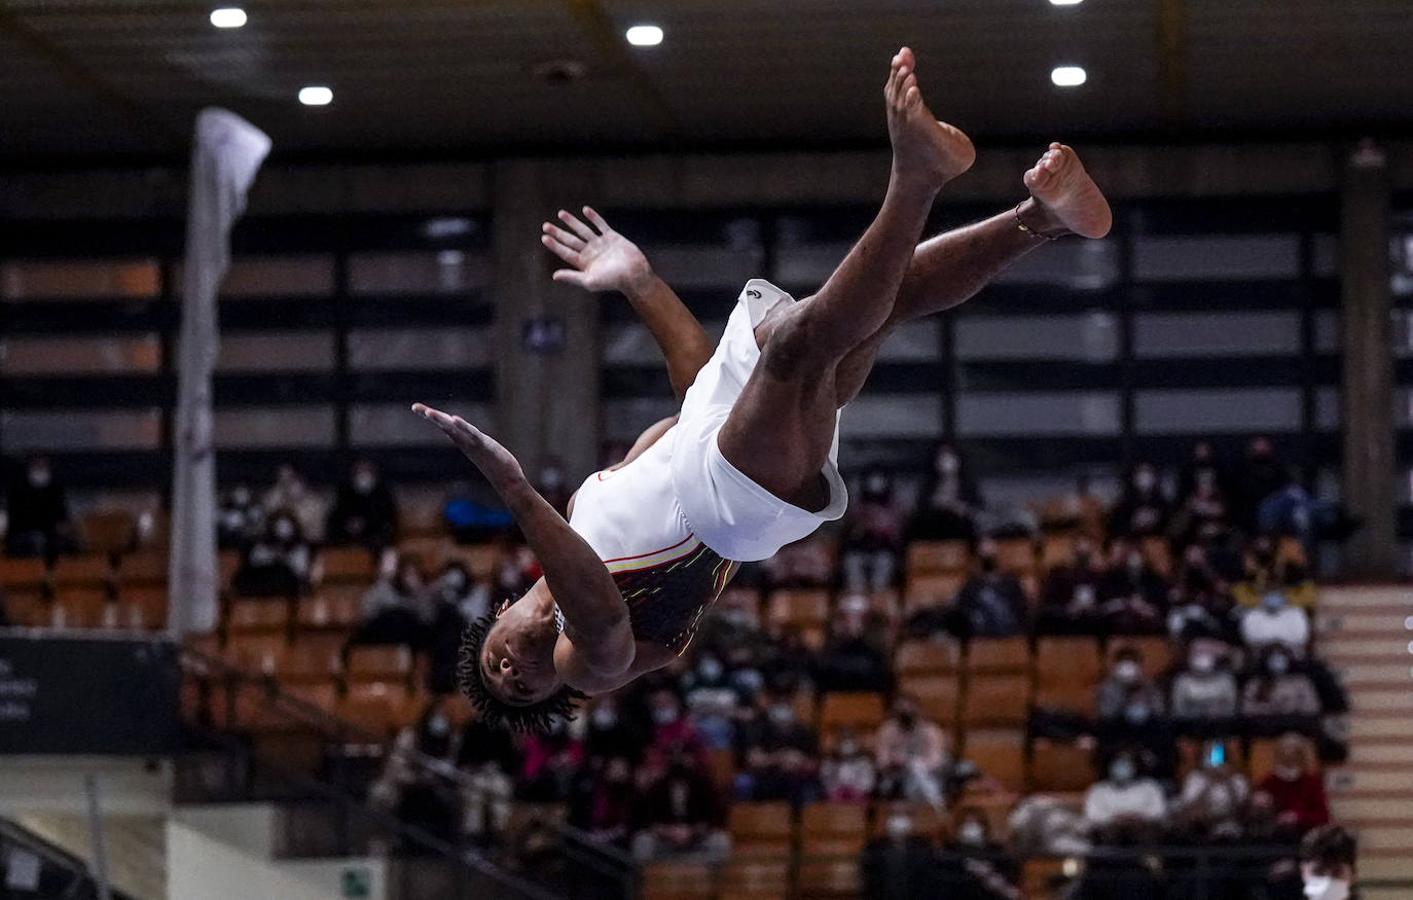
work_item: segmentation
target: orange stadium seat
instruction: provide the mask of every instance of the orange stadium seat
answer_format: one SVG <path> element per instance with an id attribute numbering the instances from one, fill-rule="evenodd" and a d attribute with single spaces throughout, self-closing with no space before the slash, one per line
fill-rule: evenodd
<path id="1" fill-rule="evenodd" d="M 807 805 L 801 809 L 801 853 L 807 855 L 840 856 L 855 855 L 861 852 L 867 839 L 867 808 L 862 804 L 820 802 Z"/>
<path id="2" fill-rule="evenodd" d="M 966 683 L 963 705 L 962 720 L 964 727 L 1022 725 L 1028 720 L 1030 708 L 1030 681 L 1028 676 L 1019 674 L 999 674 L 978 673 L 969 676 Z"/>
<path id="3" fill-rule="evenodd" d="M 347 692 L 340 700 L 337 708 L 339 717 L 376 735 L 387 736 L 407 721 L 415 717 L 415 711 L 410 711 L 415 699 L 404 683 L 366 682 L 350 685 Z"/>
<path id="4" fill-rule="evenodd" d="M 777 857 L 788 857 L 792 851 L 794 843 L 794 821 L 790 804 L 783 802 L 742 802 L 732 805 L 728 815 L 728 826 L 734 855 Z"/>
<path id="5" fill-rule="evenodd" d="M 771 592 L 768 604 L 768 616 L 770 621 L 792 625 L 801 628 L 821 628 L 828 623 L 830 616 L 830 593 L 823 589 L 788 589 Z"/>
<path id="6" fill-rule="evenodd" d="M 362 645 L 349 648 L 347 663 L 347 676 L 351 684 L 357 682 L 406 682 L 412 673 L 414 660 L 411 652 L 404 646 Z"/>
<path id="7" fill-rule="evenodd" d="M 350 591 L 343 587 L 324 587 L 312 597 L 301 598 L 296 609 L 296 625 L 298 630 L 351 629 L 357 626 L 362 619 L 361 592 L 355 589 Z"/>
<path id="8" fill-rule="evenodd" d="M 284 634 L 288 629 L 290 608 L 288 602 L 282 599 L 237 599 L 230 602 L 226 621 L 227 631 L 231 633 L 275 633 Z"/>
<path id="9" fill-rule="evenodd" d="M 121 587 L 118 594 L 119 620 L 121 627 L 137 630 L 156 630 L 165 627 L 168 608 L 168 596 L 165 585 L 136 585 Z"/>
<path id="10" fill-rule="evenodd" d="M 1075 550 L 1076 536 L 1071 533 L 1045 535 L 1041 545 L 1041 569 L 1045 571 L 1072 564 L 1075 556 Z"/>
<path id="11" fill-rule="evenodd" d="M 820 731 L 833 731 L 848 727 L 860 731 L 870 731 L 879 727 L 884 720 L 886 713 L 884 698 L 881 694 L 872 692 L 840 692 L 825 695 L 820 710 Z"/>
<path id="12" fill-rule="evenodd" d="M 936 573 L 911 576 L 907 580 L 904 597 L 904 615 L 921 608 L 946 605 L 952 601 L 965 583 L 967 577 L 965 573 Z"/>
<path id="13" fill-rule="evenodd" d="M 11 590 L 42 589 L 48 585 L 48 574 L 44 561 L 37 558 L 14 558 L 0 556 L 0 588 Z"/>
<path id="14" fill-rule="evenodd" d="M 1174 566 L 1170 544 L 1166 538 L 1159 536 L 1150 536 L 1143 539 L 1140 544 L 1143 556 L 1150 566 L 1159 574 L 1166 578 L 1172 578 L 1174 571 Z"/>
<path id="15" fill-rule="evenodd" d="M 229 590 L 233 579 L 240 564 L 240 557 L 238 552 L 234 550 L 220 550 L 218 556 L 218 566 L 220 583 L 223 590 Z"/>
<path id="16" fill-rule="evenodd" d="M 944 821 L 938 811 L 928 804 L 898 801 L 881 803 L 876 808 L 871 831 L 873 837 L 885 835 L 888 821 L 893 814 L 901 814 L 907 816 L 911 822 L 913 835 L 921 837 L 934 844 L 942 840 L 944 829 Z"/>
<path id="17" fill-rule="evenodd" d="M 56 589 L 71 587 L 95 587 L 104 588 L 110 583 L 113 573 L 109 558 L 105 555 L 97 554 L 87 554 L 78 556 L 62 557 L 56 561 L 50 580 Z"/>
<path id="18" fill-rule="evenodd" d="M 713 866 L 704 863 L 657 862 L 647 864 L 641 869 L 639 895 L 644 900 L 707 900 L 714 897 L 716 892 Z"/>
<path id="19" fill-rule="evenodd" d="M 500 547 L 494 544 L 477 544 L 463 545 L 457 544 L 449 556 L 463 562 L 474 579 L 484 581 L 492 579 L 503 555 Z"/>
<path id="20" fill-rule="evenodd" d="M 451 555 L 456 546 L 454 538 L 448 535 L 428 535 L 405 538 L 398 542 L 397 551 L 400 557 L 412 556 L 417 558 L 423 566 L 432 571 L 439 569 L 447 558 Z"/>
<path id="21" fill-rule="evenodd" d="M 1095 713 L 1095 690 L 1103 675 L 1098 642 L 1094 638 L 1080 637 L 1042 637 L 1037 641 L 1035 661 L 1035 705 L 1041 708 L 1066 711 L 1091 716 Z"/>
<path id="22" fill-rule="evenodd" d="M 331 585 L 342 584 L 371 584 L 375 577 L 376 571 L 372 555 L 367 549 L 359 547 L 331 547 L 320 551 L 319 560 L 323 575 L 323 583 Z"/>
<path id="23" fill-rule="evenodd" d="M 824 858 L 805 856 L 799 861 L 796 896 L 810 900 L 814 898 L 850 898 L 863 896 L 864 886 L 859 855 L 855 854 L 846 857 Z"/>
<path id="24" fill-rule="evenodd" d="M 899 693 L 913 698 L 917 701 L 921 715 L 946 729 L 953 727 L 959 721 L 961 692 L 959 679 L 954 675 L 911 675 L 901 677 L 898 684 Z"/>
<path id="25" fill-rule="evenodd" d="M 1093 752 L 1075 743 L 1062 743 L 1043 738 L 1037 738 L 1032 745 L 1029 785 L 1032 791 L 1061 792 L 1073 792 L 1085 790 L 1098 778 L 1093 766 Z"/>
<path id="26" fill-rule="evenodd" d="M 76 587 L 57 591 L 52 611 L 52 625 L 57 628 L 80 629 L 89 629 L 109 627 L 109 599 L 106 589 L 91 587 Z M 110 624 L 116 625 L 115 617 Z"/>
<path id="27" fill-rule="evenodd" d="M 960 671 L 963 654 L 962 644 L 950 639 L 907 640 L 897 646 L 894 657 L 895 672 L 900 676 L 954 674 Z"/>
<path id="28" fill-rule="evenodd" d="M 282 632 L 251 631 L 253 632 L 233 632 L 228 637 L 224 654 L 243 669 L 271 674 L 277 670 L 288 647 L 287 636 Z"/>
<path id="29" fill-rule="evenodd" d="M 971 552 L 967 542 L 958 540 L 952 541 L 915 541 L 909 544 L 906 551 L 905 572 L 909 579 L 917 576 L 947 573 L 963 573 L 969 568 L 971 561 Z"/>
<path id="30" fill-rule="evenodd" d="M 94 552 L 109 556 L 126 552 L 132 547 L 136 539 L 135 523 L 132 514 L 125 510 L 110 510 L 98 509 L 85 513 L 80 519 L 80 531 L 83 537 L 83 543 Z"/>
<path id="31" fill-rule="evenodd" d="M 1012 638 L 976 638 L 968 642 L 966 654 L 966 668 L 969 673 L 1028 673 L 1030 669 L 1031 655 L 1028 639 L 1021 637 Z"/>
<path id="32" fill-rule="evenodd" d="M 1019 793 L 1025 790 L 1026 785 L 1024 733 L 1018 730 L 975 729 L 967 732 L 965 739 L 963 758 L 973 763 L 983 775 L 992 779 L 1008 790 Z"/>
<path id="33" fill-rule="evenodd" d="M 1028 859 L 1023 863 L 1020 888 L 1024 897 L 1033 900 L 1041 900 L 1062 895 L 1057 892 L 1057 887 L 1069 879 L 1065 874 L 1067 860 L 1054 858 Z"/>
<path id="34" fill-rule="evenodd" d="M 1001 571 L 1020 576 L 1033 574 L 1037 567 L 1036 546 L 1030 538 L 1024 537 L 998 539 L 996 543 L 997 565 Z"/>
<path id="35" fill-rule="evenodd" d="M 3 603 L 5 613 L 12 626 L 21 627 L 48 627 L 52 621 L 52 601 L 46 599 L 40 589 L 25 589 L 6 592 Z"/>
<path id="36" fill-rule="evenodd" d="M 754 900 L 765 898 L 778 898 L 784 900 L 790 893 L 790 864 L 788 860 L 763 859 L 743 857 L 734 853 L 722 868 L 720 889 L 722 898 L 736 898 Z"/>

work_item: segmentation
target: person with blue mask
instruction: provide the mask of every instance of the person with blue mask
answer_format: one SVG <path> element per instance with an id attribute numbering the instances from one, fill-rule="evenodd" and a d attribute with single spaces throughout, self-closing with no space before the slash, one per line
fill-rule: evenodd
<path id="1" fill-rule="evenodd" d="M 1284 592 L 1278 588 L 1272 588 L 1263 593 L 1259 607 L 1246 611 L 1241 620 L 1240 631 L 1243 642 L 1252 652 L 1258 652 L 1267 645 L 1282 644 L 1296 657 L 1304 657 L 1310 638 L 1310 622 L 1306 613 L 1290 604 Z"/>

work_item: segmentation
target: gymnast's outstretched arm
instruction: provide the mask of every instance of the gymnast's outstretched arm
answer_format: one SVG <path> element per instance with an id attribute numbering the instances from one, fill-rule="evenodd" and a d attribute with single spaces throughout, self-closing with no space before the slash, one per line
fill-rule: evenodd
<path id="1" fill-rule="evenodd" d="M 646 257 L 637 246 L 617 232 L 591 207 L 583 207 L 585 222 L 563 209 L 557 214 L 564 227 L 547 222 L 543 226 L 542 243 L 569 267 L 554 272 L 553 279 L 595 292 L 616 291 L 625 296 L 648 328 L 664 355 L 675 396 L 681 399 L 713 352 L 713 346 L 705 330 L 672 289 L 654 273 Z"/>

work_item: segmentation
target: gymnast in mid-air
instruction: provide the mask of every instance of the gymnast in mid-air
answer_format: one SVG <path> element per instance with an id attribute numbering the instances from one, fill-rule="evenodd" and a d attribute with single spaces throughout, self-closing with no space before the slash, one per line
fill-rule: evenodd
<path id="1" fill-rule="evenodd" d="M 1030 196 L 992 218 L 919 242 L 930 210 L 943 186 L 972 167 L 976 152 L 965 133 L 936 119 L 922 97 L 913 53 L 905 47 L 892 59 L 884 94 L 893 162 L 887 192 L 876 218 L 826 282 L 802 301 L 761 279 L 748 280 L 714 350 L 703 328 L 637 247 L 586 206 L 581 219 L 561 210 L 558 224 L 545 223 L 541 242 L 566 265 L 553 278 L 592 291 L 624 294 L 664 353 L 681 412 L 645 430 L 621 462 L 586 479 L 570 503 L 567 522 L 534 490 L 512 453 L 462 418 L 417 403 L 412 409 L 438 426 L 483 474 L 513 514 L 545 574 L 524 595 L 466 629 L 458 672 L 459 685 L 487 723 L 517 730 L 544 730 L 555 717 L 570 717 L 577 698 L 614 691 L 683 653 L 704 615 L 742 562 L 765 559 L 845 513 L 847 493 L 837 465 L 839 412 L 861 391 L 882 343 L 899 324 L 951 308 L 973 296 L 1007 266 L 1035 248 L 1066 234 L 1101 239 L 1113 224 L 1109 204 L 1072 149 L 1053 142 L 1021 179 Z"/>

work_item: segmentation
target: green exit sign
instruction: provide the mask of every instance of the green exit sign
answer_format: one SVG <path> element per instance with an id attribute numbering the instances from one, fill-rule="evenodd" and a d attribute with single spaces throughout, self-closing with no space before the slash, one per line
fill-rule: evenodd
<path id="1" fill-rule="evenodd" d="M 351 867 L 343 870 L 341 878 L 342 898 L 367 898 L 371 896 L 371 877 L 368 869 L 364 867 Z"/>

